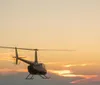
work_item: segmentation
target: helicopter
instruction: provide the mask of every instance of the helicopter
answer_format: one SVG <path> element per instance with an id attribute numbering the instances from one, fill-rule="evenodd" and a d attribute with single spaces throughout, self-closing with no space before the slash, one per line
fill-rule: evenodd
<path id="1" fill-rule="evenodd" d="M 38 49 L 26 48 L 22 48 L 12 47 L 0 46 L 0 48 L 13 49 L 15 50 L 15 57 L 14 57 L 16 60 L 16 64 L 18 64 L 18 60 L 19 60 L 29 65 L 28 66 L 27 68 L 29 73 L 29 75 L 24 79 L 34 79 L 34 75 L 38 75 L 43 79 L 48 79 L 51 77 L 46 76 L 47 72 L 47 70 L 44 64 L 43 63 L 39 63 L 38 61 L 38 57 L 37 52 L 40 51 L 73 51 L 73 50 L 59 49 Z M 24 59 L 20 57 L 19 58 L 18 49 L 23 50 L 27 50 L 36 52 L 35 53 L 35 58 L 34 62 L 27 60 Z M 31 76 L 31 77 L 30 78 L 30 76 Z"/>

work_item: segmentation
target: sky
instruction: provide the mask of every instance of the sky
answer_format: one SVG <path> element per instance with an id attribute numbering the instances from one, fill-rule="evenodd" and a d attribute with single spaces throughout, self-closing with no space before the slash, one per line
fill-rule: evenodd
<path id="1" fill-rule="evenodd" d="M 100 46 L 100 23 L 99 25 L 100 19 L 100 0 L 8 0 L 0 0 L 0 45 L 3 46 L 9 46 L 31 48 L 55 49 L 69 49 L 74 50 L 76 51 L 56 52 L 40 52 L 38 53 L 39 59 L 40 62 L 44 62 L 45 63 L 47 68 L 50 75 L 54 77 L 55 78 L 50 80 L 45 82 L 47 83 L 43 83 L 44 80 L 39 79 L 41 83 L 37 83 L 38 79 L 34 82 L 38 84 L 38 85 L 42 83 L 45 85 L 46 84 L 50 82 L 55 85 L 55 80 L 57 85 L 63 85 L 68 84 L 70 85 L 75 84 L 84 85 L 88 85 L 89 82 L 92 85 L 99 85 L 100 83 L 100 61 L 100 50 L 99 52 Z M 18 81 L 20 81 L 19 85 L 25 84 L 23 83 L 24 82 L 30 83 L 28 82 L 30 81 L 25 81 L 23 79 L 23 75 L 25 76 L 27 71 L 26 70 L 27 65 L 22 62 L 18 62 L 21 63 L 17 66 L 14 66 L 14 62 L 12 58 L 15 54 L 14 55 L 14 50 L 2 49 L 0 49 L 0 79 L 1 77 L 0 83 L 4 84 L 8 84 L 7 83 L 3 81 L 7 80 L 9 83 L 9 85 L 11 85 L 9 77 L 13 80 L 15 80 L 19 77 L 21 77 L 22 81 L 23 81 L 22 83 L 19 78 Z M 34 60 L 34 53 L 29 51 L 25 51 L 19 50 L 19 55 L 27 57 L 26 59 L 33 60 Z M 22 76 L 19 75 L 21 74 Z"/>

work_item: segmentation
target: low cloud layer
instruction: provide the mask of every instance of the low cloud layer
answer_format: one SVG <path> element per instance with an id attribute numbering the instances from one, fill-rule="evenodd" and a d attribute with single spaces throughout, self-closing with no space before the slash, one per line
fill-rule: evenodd
<path id="1" fill-rule="evenodd" d="M 97 75 L 88 75 L 78 74 L 74 74 L 72 71 L 68 70 L 56 70 L 58 71 L 52 70 L 48 70 L 52 73 L 54 73 L 60 76 L 70 78 L 81 78 L 78 80 L 76 80 L 69 83 L 75 84 L 73 83 L 78 83 L 84 80 L 84 81 L 89 79 L 96 78 L 99 76 Z"/>
<path id="2" fill-rule="evenodd" d="M 53 73 L 55 75 L 66 78 L 76 78 L 69 83 L 73 84 L 77 84 L 91 82 L 100 82 L 100 74 L 98 66 L 100 66 L 99 64 L 91 63 L 74 64 L 64 64 L 62 63 L 61 65 L 61 62 L 47 62 L 46 64 L 48 67 L 48 71 L 49 73 Z M 0 68 L 0 75 L 4 76 L 16 74 L 20 72 L 27 72 L 27 69 L 20 69 L 14 68 L 16 69 L 10 68 Z M 0 59 L 0 61 L 7 61 L 14 62 L 13 59 L 12 59 L 10 54 L 8 53 L 4 53 L 6 54 L 0 54 L 0 56 L 3 56 L 3 58 Z M 6 56 L 10 56 L 11 57 L 5 57 Z"/>
<path id="3" fill-rule="evenodd" d="M 13 74 L 17 74 L 19 72 L 27 72 L 27 70 L 25 69 L 12 69 L 6 68 L 4 69 L 0 69 L 0 75 L 5 76 Z"/>

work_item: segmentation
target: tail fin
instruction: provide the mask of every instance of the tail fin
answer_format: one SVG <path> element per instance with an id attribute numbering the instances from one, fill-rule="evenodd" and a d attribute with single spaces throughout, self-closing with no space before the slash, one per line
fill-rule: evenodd
<path id="1" fill-rule="evenodd" d="M 16 57 L 15 55 L 16 59 L 16 64 L 18 64 L 18 52 L 16 47 L 15 46 L 15 51 Z"/>

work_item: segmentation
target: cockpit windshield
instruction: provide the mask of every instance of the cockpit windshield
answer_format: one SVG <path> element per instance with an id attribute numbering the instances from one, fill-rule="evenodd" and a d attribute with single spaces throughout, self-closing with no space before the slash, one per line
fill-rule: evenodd
<path id="1" fill-rule="evenodd" d="M 43 67 L 45 68 L 45 65 L 43 63 L 42 66 Z"/>
<path id="2" fill-rule="evenodd" d="M 39 64 L 35 65 L 41 67 L 45 68 L 45 65 L 41 63 Z"/>
<path id="3" fill-rule="evenodd" d="M 39 65 L 44 68 L 45 68 L 45 65 L 41 63 Z"/>

